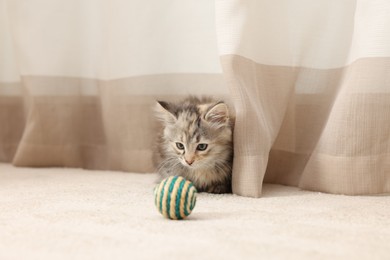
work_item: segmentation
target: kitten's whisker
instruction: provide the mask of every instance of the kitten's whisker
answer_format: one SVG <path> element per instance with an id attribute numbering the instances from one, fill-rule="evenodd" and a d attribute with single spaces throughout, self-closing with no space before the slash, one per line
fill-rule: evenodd
<path id="1" fill-rule="evenodd" d="M 158 169 L 162 169 L 163 168 L 174 161 L 178 159 L 175 158 L 170 158 L 166 160 L 161 163 L 160 164 L 158 167 Z"/>

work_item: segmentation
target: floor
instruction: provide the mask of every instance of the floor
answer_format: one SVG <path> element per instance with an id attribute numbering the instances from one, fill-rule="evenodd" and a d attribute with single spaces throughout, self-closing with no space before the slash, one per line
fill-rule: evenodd
<path id="1" fill-rule="evenodd" d="M 155 174 L 142 174 L 60 168 L 16 168 L 7 164 L 0 164 L 0 259 L 187 259 L 390 259 L 390 196 L 358 196 L 354 197 L 303 191 L 296 188 L 277 185 L 264 185 L 263 197 L 258 199 L 227 195 L 198 194 L 196 207 L 188 219 L 181 221 L 166 220 L 155 208 L 153 198 Z"/>

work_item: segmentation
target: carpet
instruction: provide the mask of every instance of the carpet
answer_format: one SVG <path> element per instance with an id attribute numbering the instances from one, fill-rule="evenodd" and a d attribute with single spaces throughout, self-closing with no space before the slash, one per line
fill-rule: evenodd
<path id="1" fill-rule="evenodd" d="M 263 197 L 258 199 L 229 195 L 198 194 L 197 205 L 188 219 L 183 221 L 175 221 L 164 219 L 155 208 L 153 198 L 154 174 L 143 174 L 61 168 L 16 168 L 7 164 L 0 164 L 0 259 L 213 259 L 390 259 L 390 196 L 345 196 L 303 191 L 296 188 L 277 185 L 264 185 Z"/>

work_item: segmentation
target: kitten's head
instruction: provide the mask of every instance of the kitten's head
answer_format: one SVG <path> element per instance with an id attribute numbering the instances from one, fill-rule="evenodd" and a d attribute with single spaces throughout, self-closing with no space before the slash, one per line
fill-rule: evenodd
<path id="1" fill-rule="evenodd" d="M 193 169 L 210 166 L 214 163 L 218 161 L 228 160 L 231 155 L 232 143 L 232 130 L 228 108 L 224 102 L 213 102 L 209 100 L 203 101 L 196 99 L 191 99 L 179 104 L 175 104 L 161 101 L 157 101 L 157 116 L 164 123 L 163 141 L 163 149 L 167 158 L 176 159 L 184 166 Z"/>

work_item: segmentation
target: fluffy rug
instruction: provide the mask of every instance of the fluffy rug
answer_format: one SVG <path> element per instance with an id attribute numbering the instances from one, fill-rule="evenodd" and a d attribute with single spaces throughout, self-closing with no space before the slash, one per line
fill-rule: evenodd
<path id="1" fill-rule="evenodd" d="M 6 164 L 0 164 L 0 259 L 171 259 L 390 259 L 390 196 L 358 196 L 354 197 L 303 191 L 296 188 L 276 185 L 265 185 L 263 198 L 256 199 L 229 195 L 198 194 L 197 204 L 189 219 L 182 221 L 172 221 L 163 218 L 154 207 L 153 191 L 155 175 L 59 168 L 16 168 Z"/>

